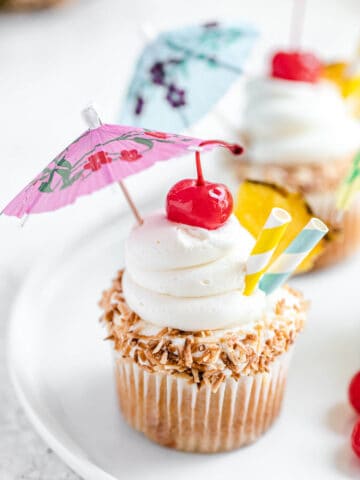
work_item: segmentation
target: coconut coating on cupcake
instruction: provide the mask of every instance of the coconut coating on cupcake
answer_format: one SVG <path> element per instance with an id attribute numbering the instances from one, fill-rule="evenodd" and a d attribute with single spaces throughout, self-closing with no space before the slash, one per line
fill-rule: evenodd
<path id="1" fill-rule="evenodd" d="M 282 288 L 272 300 L 272 307 L 268 314 L 254 322 L 229 329 L 188 331 L 154 325 L 141 319 L 128 305 L 124 297 L 122 286 L 123 271 L 119 271 L 110 288 L 103 293 L 101 307 L 105 310 L 101 320 L 106 324 L 109 339 L 113 341 L 115 350 L 122 357 L 131 359 L 149 372 L 161 372 L 173 375 L 178 375 L 199 386 L 210 385 L 213 391 L 217 390 L 223 381 L 229 377 L 237 379 L 242 376 L 251 375 L 268 371 L 270 364 L 279 356 L 287 351 L 293 343 L 298 333 L 303 329 L 306 312 L 306 304 L 301 294 L 289 287 Z M 188 324 L 191 326 L 191 317 Z"/>

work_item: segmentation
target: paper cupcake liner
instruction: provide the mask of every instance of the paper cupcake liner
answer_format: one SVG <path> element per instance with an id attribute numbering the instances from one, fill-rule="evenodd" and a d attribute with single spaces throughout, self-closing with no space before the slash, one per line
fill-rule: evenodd
<path id="1" fill-rule="evenodd" d="M 332 241 L 327 244 L 324 251 L 315 263 L 314 269 L 322 268 L 340 261 L 354 253 L 360 248 L 360 200 L 355 200 L 347 212 L 340 219 L 338 210 L 336 208 L 335 199 L 336 187 L 327 190 L 325 184 L 323 189 L 318 191 L 313 190 L 309 193 L 304 194 L 315 216 L 317 216 L 331 227 L 335 228 L 339 232 Z M 267 165 L 265 169 L 260 165 L 243 164 L 239 176 L 242 181 L 246 178 L 278 183 L 283 186 L 288 187 L 285 181 L 286 175 L 286 168 L 278 165 Z M 348 158 L 343 162 L 348 164 Z"/>
<path id="2" fill-rule="evenodd" d="M 323 254 L 319 257 L 315 263 L 314 268 L 317 269 L 329 266 L 344 259 L 357 251 L 360 246 L 360 200 L 356 199 L 350 207 L 348 211 L 344 212 L 343 216 L 339 220 L 339 213 L 335 206 L 335 195 L 330 195 L 325 193 L 324 195 L 309 196 L 309 203 L 315 215 L 319 216 L 324 222 L 335 227 L 339 232 L 334 240 L 327 245 Z"/>
<path id="3" fill-rule="evenodd" d="M 120 406 L 124 417 L 131 426 L 159 444 L 184 451 L 210 453 L 232 450 L 253 442 L 268 429 L 279 414 L 283 398 L 291 350 L 278 357 L 272 364 L 268 373 L 260 373 L 256 375 L 240 377 L 237 381 L 231 378 L 226 379 L 215 393 L 207 385 L 200 388 L 178 376 L 162 373 L 150 373 L 130 359 L 123 359 L 120 354 L 116 354 L 115 363 L 115 373 Z"/>

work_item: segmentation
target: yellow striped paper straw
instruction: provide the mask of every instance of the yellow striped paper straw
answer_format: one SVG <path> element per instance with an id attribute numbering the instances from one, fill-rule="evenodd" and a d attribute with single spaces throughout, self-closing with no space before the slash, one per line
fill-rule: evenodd
<path id="1" fill-rule="evenodd" d="M 259 281 L 270 261 L 274 252 L 291 220 L 291 217 L 289 213 L 283 209 L 279 208 L 273 208 L 270 213 L 261 232 L 258 237 L 247 262 L 247 273 L 245 277 L 245 284 L 244 295 L 250 295 L 254 291 Z"/>

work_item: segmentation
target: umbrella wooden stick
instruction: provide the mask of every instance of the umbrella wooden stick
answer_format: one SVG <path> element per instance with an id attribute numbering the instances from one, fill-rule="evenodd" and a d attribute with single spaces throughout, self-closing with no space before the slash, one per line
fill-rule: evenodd
<path id="1" fill-rule="evenodd" d="M 133 213 L 139 225 L 143 225 L 143 219 L 140 214 L 132 199 L 124 182 L 123 181 L 119 181 L 118 183 Z"/>
<path id="2" fill-rule="evenodd" d="M 102 125 L 101 119 L 92 105 L 91 105 L 83 110 L 83 116 L 90 129 L 96 128 Z M 143 225 L 143 219 L 140 214 L 124 182 L 121 179 L 118 183 L 127 201 L 129 206 L 137 221 L 139 225 Z"/>

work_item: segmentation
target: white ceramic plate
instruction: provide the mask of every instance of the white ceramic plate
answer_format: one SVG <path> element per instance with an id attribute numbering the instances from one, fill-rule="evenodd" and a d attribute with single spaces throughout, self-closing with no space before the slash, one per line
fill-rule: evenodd
<path id="1" fill-rule="evenodd" d="M 118 411 L 112 375 L 110 344 L 102 341 L 106 333 L 98 322 L 100 312 L 97 303 L 101 293 L 122 263 L 123 239 L 132 221 L 129 216 L 105 224 L 73 243 L 52 259 L 44 258 L 26 283 L 16 303 L 11 322 L 9 342 L 9 363 L 15 387 L 20 400 L 35 427 L 46 441 L 70 467 L 87 480 L 142 479 L 211 479 L 248 477 L 254 480 L 268 478 L 285 479 L 322 479 L 359 478 L 360 465 L 349 448 L 349 435 L 354 417 L 346 402 L 346 389 L 349 378 L 360 366 L 360 308 L 358 283 L 360 267 L 359 257 L 327 271 L 296 279 L 293 284 L 303 289 L 313 304 L 307 330 L 298 342 L 291 370 L 283 412 L 274 427 L 254 445 L 232 453 L 212 455 L 198 455 L 181 453 L 157 446 L 127 426 Z"/>

